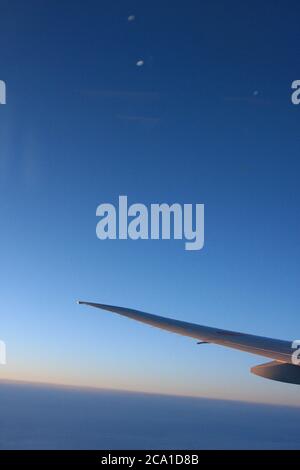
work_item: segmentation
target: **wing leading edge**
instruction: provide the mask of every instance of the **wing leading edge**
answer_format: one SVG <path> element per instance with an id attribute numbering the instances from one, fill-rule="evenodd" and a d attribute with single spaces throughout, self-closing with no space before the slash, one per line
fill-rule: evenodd
<path id="1" fill-rule="evenodd" d="M 270 366 L 263 364 L 263 368 L 254 367 L 251 371 L 255 374 L 276 380 L 292 383 L 300 383 L 300 368 L 292 363 L 292 342 L 226 330 L 190 323 L 126 308 L 90 302 L 78 301 L 78 303 L 89 306 L 112 312 L 152 326 L 178 334 L 196 339 L 208 343 L 212 343 L 266 357 L 272 359 Z M 289 364 L 289 367 L 282 368 L 282 363 Z M 297 378 L 294 380 L 295 373 Z"/>

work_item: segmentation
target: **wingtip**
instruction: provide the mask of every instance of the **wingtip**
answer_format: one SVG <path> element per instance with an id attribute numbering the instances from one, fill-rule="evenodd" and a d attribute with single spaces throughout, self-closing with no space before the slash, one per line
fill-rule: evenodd
<path id="1" fill-rule="evenodd" d="M 99 308 L 103 310 L 114 311 L 116 310 L 114 309 L 119 309 L 119 307 L 115 307 L 110 305 L 97 303 L 94 302 L 77 300 L 76 303 L 80 305 L 84 305 Z"/>
<path id="2" fill-rule="evenodd" d="M 97 307 L 105 309 L 106 307 L 110 307 L 109 305 L 96 303 L 88 301 L 84 301 L 78 300 L 75 302 L 79 305 L 84 305 Z"/>

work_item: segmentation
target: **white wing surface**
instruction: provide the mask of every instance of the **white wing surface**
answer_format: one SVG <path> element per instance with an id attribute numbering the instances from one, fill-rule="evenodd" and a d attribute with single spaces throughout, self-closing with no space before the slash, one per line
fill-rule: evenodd
<path id="1" fill-rule="evenodd" d="M 272 362 L 251 368 L 251 372 L 255 374 L 275 380 L 296 384 L 300 384 L 300 367 L 292 363 L 292 355 L 295 350 L 292 347 L 292 341 L 287 341 L 216 328 L 190 323 L 126 308 L 90 302 L 80 301 L 77 303 L 89 306 L 112 312 L 152 326 L 178 334 L 196 339 L 206 343 L 212 343 L 266 357 L 272 359 Z"/>

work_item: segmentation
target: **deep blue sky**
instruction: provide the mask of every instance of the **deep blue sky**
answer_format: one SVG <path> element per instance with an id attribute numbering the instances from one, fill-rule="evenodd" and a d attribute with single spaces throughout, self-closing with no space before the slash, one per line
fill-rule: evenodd
<path id="1" fill-rule="evenodd" d="M 1 63 L 0 78 L 7 83 L 7 106 L 0 106 L 1 293 L 1 337 L 8 345 L 8 365 L 0 370 L 3 377 L 207 396 L 300 404 L 297 387 L 268 382 L 249 374 L 249 368 L 265 359 L 212 346 L 199 347 L 192 341 L 75 305 L 76 298 L 132 307 L 193 322 L 291 340 L 300 338 L 299 261 L 299 135 L 300 107 L 291 105 L 291 82 L 299 78 L 299 4 L 295 1 L 246 1 L 131 2 L 123 1 L 2 1 L 0 24 Z M 100 241 L 95 236 L 97 204 L 117 201 L 119 194 L 127 194 L 130 202 L 205 203 L 205 248 L 199 252 L 185 252 L 182 241 Z M 135 67 L 137 59 L 144 59 L 144 67 Z M 126 20 L 130 14 L 137 16 L 133 23 Z"/>

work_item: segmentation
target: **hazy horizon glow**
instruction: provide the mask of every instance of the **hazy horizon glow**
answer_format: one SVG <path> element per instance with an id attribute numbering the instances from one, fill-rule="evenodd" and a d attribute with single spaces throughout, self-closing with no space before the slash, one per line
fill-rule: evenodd
<path id="1" fill-rule="evenodd" d="M 2 404 L 0 449 L 165 449 L 299 449 L 299 441 L 297 437 L 299 408 L 254 404 L 231 401 L 131 393 L 73 389 L 24 384 L 1 383 L 0 398 Z M 270 433 L 270 422 L 273 427 Z"/>

